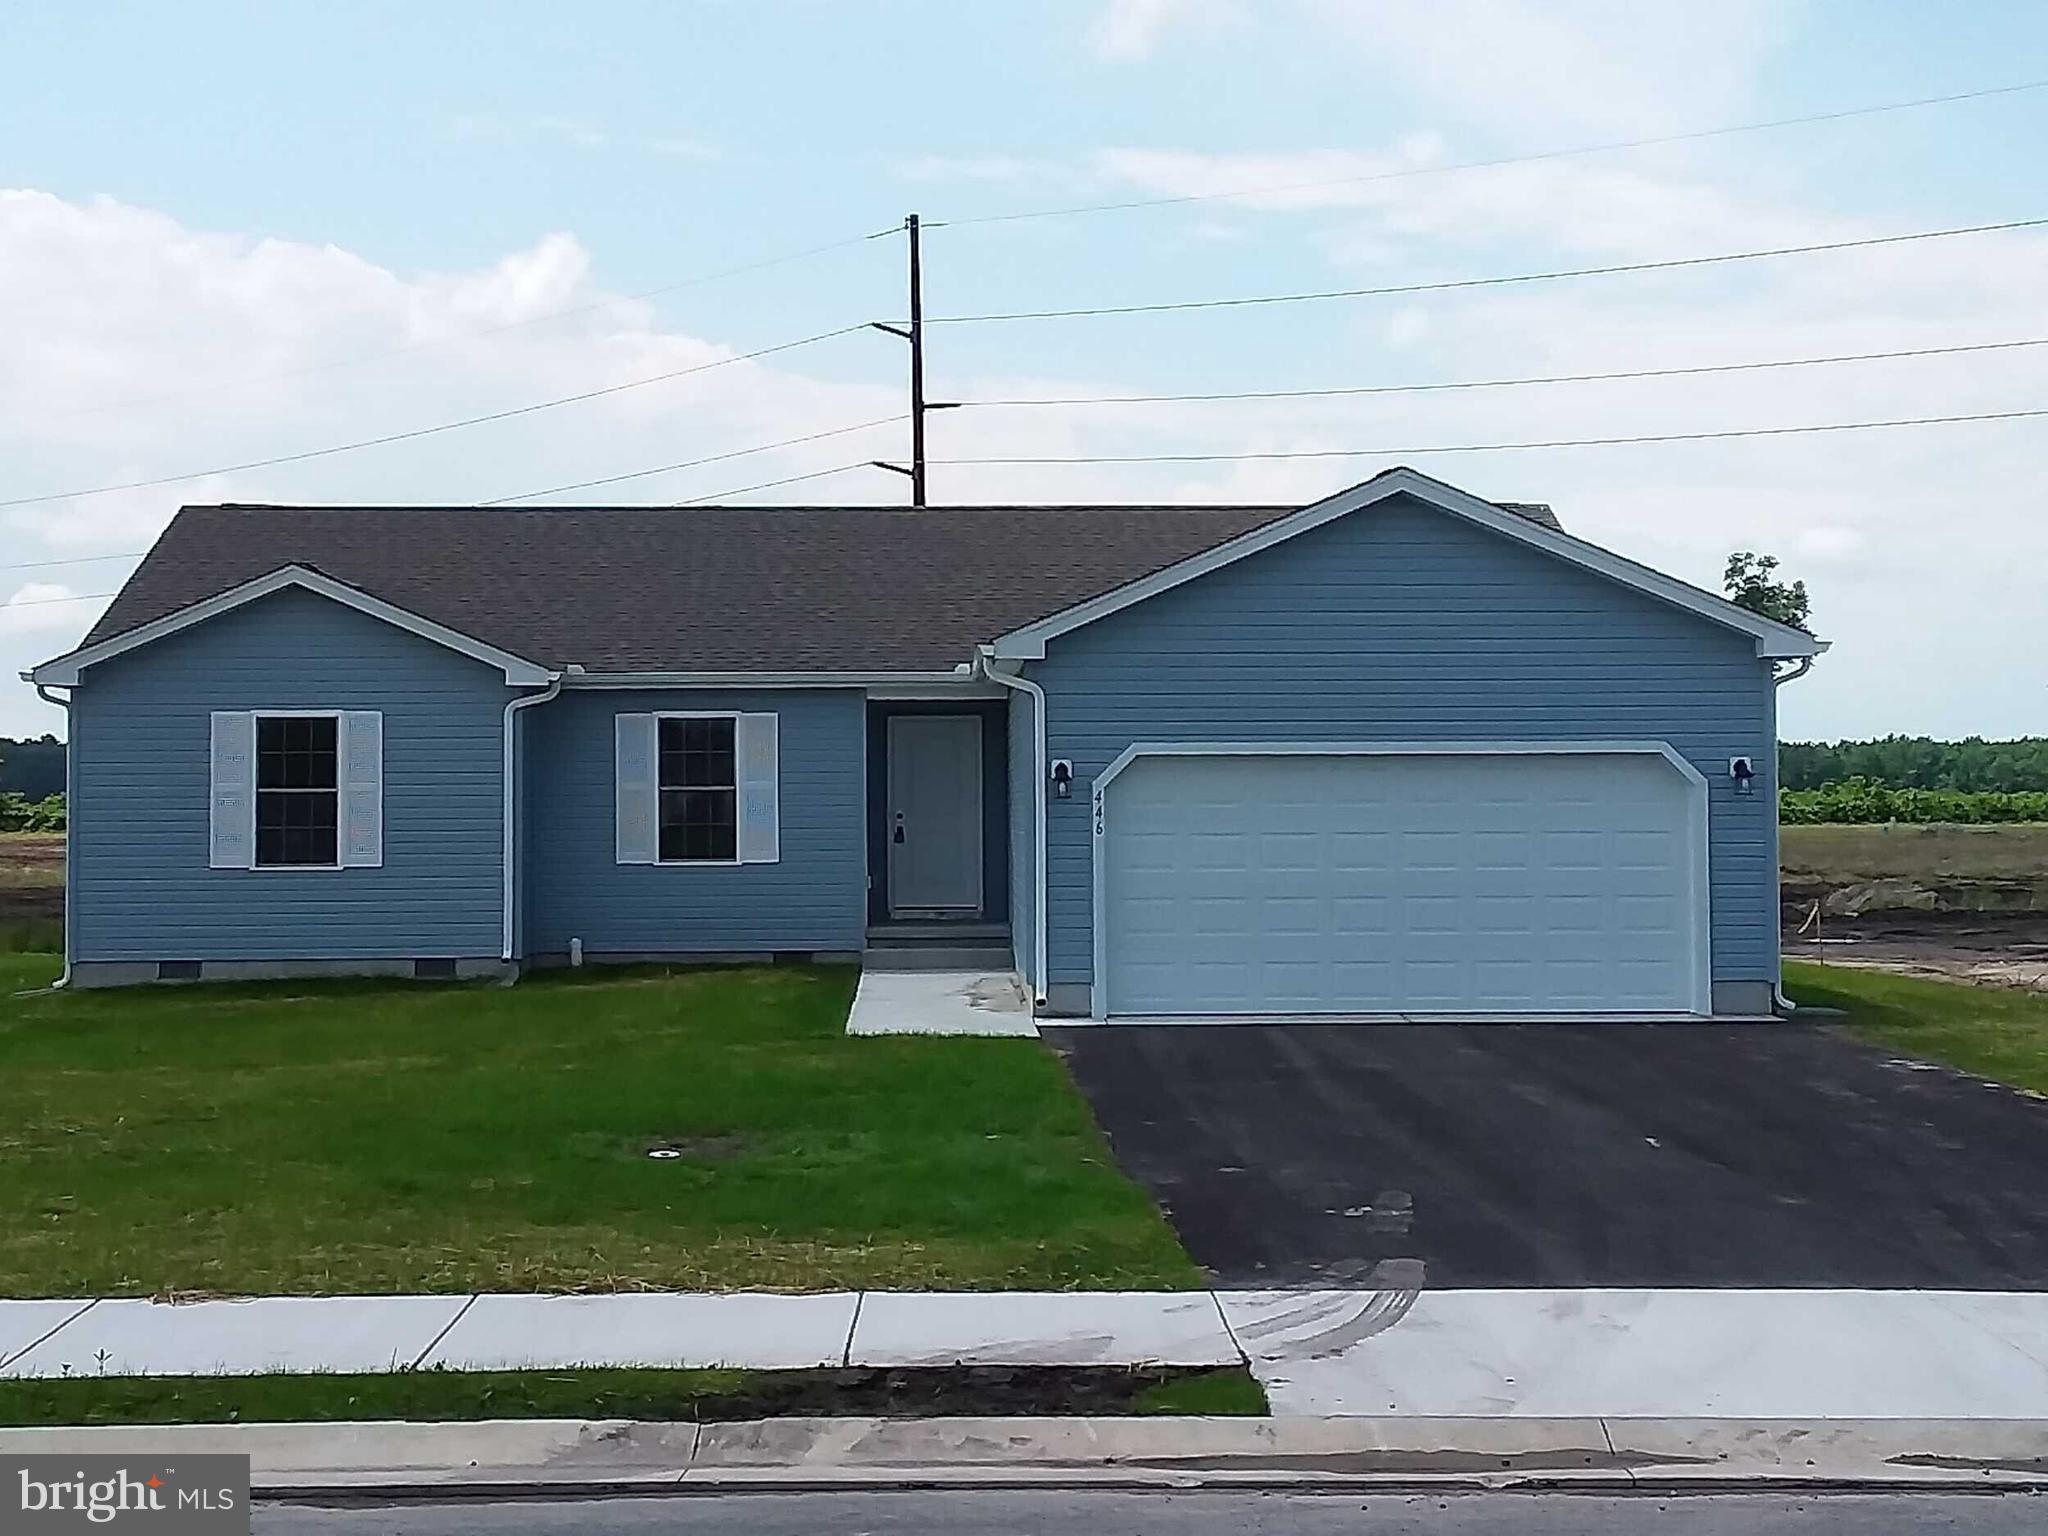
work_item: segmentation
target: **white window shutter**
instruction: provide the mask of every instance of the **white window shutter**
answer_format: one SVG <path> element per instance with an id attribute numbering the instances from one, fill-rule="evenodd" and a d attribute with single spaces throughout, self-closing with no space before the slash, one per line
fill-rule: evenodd
<path id="1" fill-rule="evenodd" d="M 738 823 L 737 852 L 740 863 L 774 863 L 779 861 L 779 716 L 774 713 L 744 713 L 737 718 L 736 737 Z"/>
<path id="2" fill-rule="evenodd" d="M 348 711 L 341 716 L 337 757 L 339 798 L 338 861 L 343 867 L 379 867 L 382 862 L 382 713 L 375 711 Z"/>
<path id="3" fill-rule="evenodd" d="M 652 864 L 658 860 L 658 766 L 657 719 L 653 713 L 621 713 L 615 718 L 616 862 L 623 864 Z"/>
<path id="4" fill-rule="evenodd" d="M 250 711 L 216 711 L 211 713 L 210 764 L 210 868 L 248 869 L 254 866 L 255 717 Z"/>

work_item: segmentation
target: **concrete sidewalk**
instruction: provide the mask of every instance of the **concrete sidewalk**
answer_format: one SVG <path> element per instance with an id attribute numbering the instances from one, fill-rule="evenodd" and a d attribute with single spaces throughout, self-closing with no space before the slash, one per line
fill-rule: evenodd
<path id="1" fill-rule="evenodd" d="M 1013 1418 L 1009 1419 L 788 1419 L 700 1425 L 568 1420 L 430 1424 L 329 1424 L 0 1430 L 0 1454 L 245 1454 L 251 1456 L 253 1492 L 273 1498 L 474 1498 L 915 1487 L 1325 1488 L 1565 1488 L 1582 1490 L 1702 1492 L 1718 1488 L 2011 1489 L 2048 1487 L 2048 1422 L 1898 1420 L 1811 1422 L 1712 1420 L 1410 1418 L 1158 1419 Z"/>
<path id="2" fill-rule="evenodd" d="M 1391 1285 L 1378 1290 L 1316 1291 L 517 1295 L 279 1298 L 175 1304 L 137 1300 L 0 1302 L 0 1377 L 560 1368 L 591 1365 L 788 1369 L 843 1366 L 1250 1365 L 1278 1413 L 1376 1417 L 2048 1420 L 2048 1294 L 2029 1292 L 1622 1290 L 1430 1291 Z"/>

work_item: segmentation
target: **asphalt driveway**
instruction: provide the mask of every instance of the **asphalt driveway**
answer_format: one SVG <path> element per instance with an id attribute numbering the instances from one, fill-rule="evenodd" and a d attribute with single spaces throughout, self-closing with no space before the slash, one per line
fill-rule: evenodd
<path id="1" fill-rule="evenodd" d="M 1101 1119 L 1120 1164 L 1158 1198 L 1193 1257 L 1228 1286 L 1350 1285 L 1365 1281 L 1382 1260 L 1421 1260 L 1429 1287 L 1678 1286 L 2048 1289 L 2048 1103 L 1956 1073 L 1889 1057 L 1826 1025 L 1124 1025 L 1046 1030 Z"/>

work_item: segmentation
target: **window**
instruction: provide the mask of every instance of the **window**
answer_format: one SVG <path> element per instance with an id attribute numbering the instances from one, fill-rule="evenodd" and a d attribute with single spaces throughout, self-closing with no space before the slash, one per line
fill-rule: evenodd
<path id="1" fill-rule="evenodd" d="M 255 795 L 255 867 L 334 866 L 338 864 L 339 787 L 338 780 L 338 718 L 331 715 L 257 715 L 255 723 L 256 758 Z"/>
<path id="2" fill-rule="evenodd" d="M 663 717 L 658 722 L 659 796 L 658 857 L 661 862 L 734 862 L 737 857 L 735 716 Z"/>

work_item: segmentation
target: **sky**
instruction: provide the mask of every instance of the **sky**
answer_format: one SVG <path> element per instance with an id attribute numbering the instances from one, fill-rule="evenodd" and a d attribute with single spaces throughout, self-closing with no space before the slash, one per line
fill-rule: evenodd
<path id="1" fill-rule="evenodd" d="M 16 672 L 73 646 L 181 502 L 678 502 L 905 452 L 905 347 L 864 324 L 905 314 L 903 215 L 922 215 L 928 317 L 1450 282 L 2048 218 L 2048 88 L 1665 143 L 1636 142 L 2048 80 L 2048 7 L 1810 0 L 1055 0 L 974 6 L 907 0 L 524 4 L 11 4 L 0 26 L 0 735 L 63 730 Z M 1780 698 L 1785 737 L 2048 734 L 2048 418 L 1703 441 L 1471 451 L 1480 446 L 2048 409 L 2048 345 L 1940 356 L 1661 378 L 1247 401 L 967 407 L 931 417 L 932 501 L 1311 501 L 1402 461 L 1487 498 L 1551 502 L 1571 531 L 1710 589 L 1733 549 L 1768 550 L 1808 584 L 1829 655 Z M 1662 271 L 1277 305 L 930 327 L 928 395 L 945 401 L 1381 387 L 1665 369 L 2048 339 L 2048 227 Z M 888 504 L 906 494 L 900 477 L 863 467 L 729 499 Z M 958 464 L 953 459 L 1339 453 L 1347 456 L 1133 464 Z M 351 451 L 232 469 L 593 392 L 593 398 Z M 810 443 L 651 472 L 822 432 Z"/>

